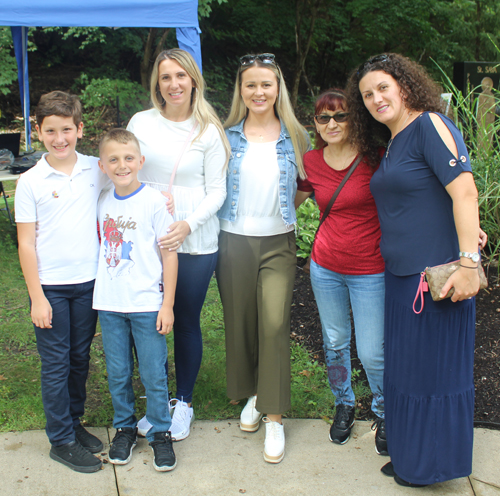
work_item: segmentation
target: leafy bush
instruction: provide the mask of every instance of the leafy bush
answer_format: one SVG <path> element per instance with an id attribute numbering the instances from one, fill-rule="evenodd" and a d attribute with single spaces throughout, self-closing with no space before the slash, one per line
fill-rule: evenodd
<path id="1" fill-rule="evenodd" d="M 116 100 L 119 96 L 120 120 L 123 122 L 127 121 L 135 113 L 142 110 L 146 107 L 148 99 L 148 94 L 140 84 L 136 82 L 117 79 L 99 78 L 101 79 L 92 79 L 89 83 L 87 75 L 82 74 L 76 83 L 85 86 L 80 96 L 84 110 L 84 121 L 87 133 L 96 134 L 108 127 L 116 126 Z"/>
<path id="2" fill-rule="evenodd" d="M 319 210 L 316 204 L 312 199 L 308 198 L 297 210 L 297 235 L 296 239 L 297 249 L 297 256 L 303 258 L 309 257 L 311 253 L 315 234 L 319 224 Z"/>

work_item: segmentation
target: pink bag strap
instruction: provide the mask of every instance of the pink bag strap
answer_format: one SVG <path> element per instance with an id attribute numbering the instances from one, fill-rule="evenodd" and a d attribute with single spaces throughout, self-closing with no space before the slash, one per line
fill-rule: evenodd
<path id="1" fill-rule="evenodd" d="M 424 305 L 424 295 L 423 293 L 428 291 L 428 284 L 425 280 L 425 272 L 422 272 L 421 275 L 419 284 L 413 305 L 413 310 L 415 314 L 419 314 L 423 311 Z M 420 299 L 421 307 L 419 311 L 416 310 L 416 305 L 419 298 L 420 296 Z"/>
<path id="2" fill-rule="evenodd" d="M 172 188 L 176 173 L 178 167 L 186 148 L 192 137 L 196 128 L 198 123 L 196 121 L 188 136 L 185 142 L 176 162 L 173 169 L 168 187 L 167 192 L 170 193 Z"/>

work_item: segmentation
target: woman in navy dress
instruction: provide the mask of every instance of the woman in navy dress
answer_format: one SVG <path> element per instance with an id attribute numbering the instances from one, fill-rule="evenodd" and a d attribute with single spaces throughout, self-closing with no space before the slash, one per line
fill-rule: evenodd
<path id="1" fill-rule="evenodd" d="M 391 462 L 382 468 L 383 473 L 394 477 L 398 485 L 418 487 L 470 475 L 472 467 L 474 393 L 473 366 L 475 318 L 475 295 L 479 289 L 478 262 L 478 197 L 465 144 L 458 130 L 451 120 L 437 112 L 442 108 L 439 89 L 419 65 L 400 55 L 388 53 L 371 58 L 350 76 L 348 91 L 348 101 L 355 145 L 369 155 L 375 156 L 379 144 L 385 144 L 386 151 L 370 185 L 377 206 L 382 232 L 380 249 L 386 265 L 385 338 L 385 362 L 384 389 L 387 441 Z M 456 290 L 451 298 L 436 302 L 426 292 L 423 313 L 415 314 L 413 304 L 421 273 L 426 267 L 448 263 L 460 258 L 460 267 L 447 281 L 442 291 L 443 296 L 452 286 Z"/>

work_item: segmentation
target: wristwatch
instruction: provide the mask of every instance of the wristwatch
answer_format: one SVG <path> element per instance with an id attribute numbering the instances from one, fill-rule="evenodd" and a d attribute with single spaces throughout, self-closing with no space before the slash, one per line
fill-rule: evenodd
<path id="1" fill-rule="evenodd" d="M 459 253 L 459 257 L 463 257 L 471 259 L 474 263 L 475 263 L 479 262 L 480 258 L 480 257 L 479 253 L 475 252 L 472 253 L 468 252 L 464 252 L 460 251 Z"/>

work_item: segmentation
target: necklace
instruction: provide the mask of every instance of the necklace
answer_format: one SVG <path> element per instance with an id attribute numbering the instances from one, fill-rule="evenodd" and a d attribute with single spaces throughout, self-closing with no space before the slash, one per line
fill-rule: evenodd
<path id="1" fill-rule="evenodd" d="M 269 131 L 259 135 L 260 142 L 261 141 L 263 141 L 265 137 L 276 132 L 276 126 L 272 126 L 275 128 Z"/>
<path id="2" fill-rule="evenodd" d="M 385 156 L 388 157 L 389 151 L 395 137 L 404 129 L 405 125 L 409 118 L 412 114 L 412 112 L 409 112 L 405 120 L 402 125 L 400 130 L 395 133 L 394 137 L 391 138 L 388 143 Z"/>
<path id="3" fill-rule="evenodd" d="M 338 170 L 327 162 L 326 158 L 328 158 L 330 162 L 333 162 L 333 157 L 330 152 L 330 150 L 327 146 L 323 154 L 327 156 L 323 158 L 325 159 L 325 161 L 331 168 L 335 170 L 342 171 L 346 169 L 351 163 L 357 155 L 357 153 L 352 151 L 352 149 L 350 152 L 344 160 L 343 164 Z"/>
<path id="4" fill-rule="evenodd" d="M 281 129 L 279 120 L 278 122 L 273 122 L 267 129 L 264 127 L 260 127 L 260 129 L 256 128 L 257 127 L 252 128 L 251 126 L 246 126 L 245 130 L 246 134 L 249 134 L 250 136 L 254 136 L 260 140 L 260 142 L 263 142 L 265 138 L 278 132 L 278 125 L 280 130 Z"/>

